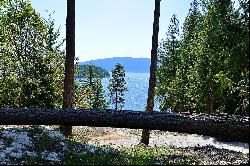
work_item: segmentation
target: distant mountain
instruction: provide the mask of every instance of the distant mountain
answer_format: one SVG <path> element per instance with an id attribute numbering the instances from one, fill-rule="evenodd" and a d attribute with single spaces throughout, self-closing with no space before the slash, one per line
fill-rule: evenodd
<path id="1" fill-rule="evenodd" d="M 151 62 L 149 58 L 140 58 L 122 57 L 116 57 L 112 58 L 109 58 L 93 60 L 84 62 L 80 62 L 79 65 L 92 64 L 100 67 L 110 72 L 115 66 L 118 63 L 122 64 L 124 67 L 126 72 L 143 73 L 149 73 L 150 71 L 150 62 Z"/>

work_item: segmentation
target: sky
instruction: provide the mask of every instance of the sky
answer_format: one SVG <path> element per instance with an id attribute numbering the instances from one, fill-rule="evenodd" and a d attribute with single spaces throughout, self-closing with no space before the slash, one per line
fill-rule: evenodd
<path id="1" fill-rule="evenodd" d="M 150 58 L 151 54 L 152 36 L 153 30 L 154 0 L 76 0 L 76 46 L 75 50 L 80 62 L 91 60 L 115 57 L 121 57 Z M 171 18 L 173 14 L 176 14 L 180 22 L 180 29 L 182 25 L 190 7 L 191 0 L 161 0 L 161 13 L 160 20 L 159 41 L 166 37 L 166 33 Z M 33 7 L 36 11 L 40 13 L 42 17 L 47 18 L 52 13 L 52 17 L 55 21 L 55 25 L 57 28 L 61 27 L 60 31 L 61 33 L 61 38 L 65 38 L 66 6 L 67 0 L 30 0 Z"/>

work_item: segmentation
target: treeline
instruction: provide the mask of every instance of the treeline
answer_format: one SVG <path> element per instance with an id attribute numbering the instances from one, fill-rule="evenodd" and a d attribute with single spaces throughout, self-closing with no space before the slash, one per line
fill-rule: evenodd
<path id="1" fill-rule="evenodd" d="M 161 110 L 200 112 L 214 113 L 215 112 L 224 112 L 232 114 L 238 114 L 249 115 L 249 9 L 248 0 L 240 0 L 237 9 L 231 0 L 194 0 L 181 30 L 176 15 L 172 17 L 166 38 L 161 41 L 158 53 L 157 90 L 157 96 L 161 102 Z M 30 108 L 34 107 L 49 108 L 53 109 L 62 107 L 65 53 L 61 46 L 63 45 L 65 39 L 60 39 L 59 29 L 55 29 L 53 19 L 43 19 L 32 7 L 28 1 L 21 1 L 17 0 L 7 1 L 0 1 L 0 108 Z M 109 87 L 110 101 L 105 100 L 102 85 L 99 77 L 88 67 L 88 72 L 82 67 L 78 76 L 83 75 L 87 76 L 79 85 L 75 80 L 75 107 L 89 109 L 100 108 L 106 108 L 109 102 L 113 104 L 116 109 L 121 109 L 124 103 L 123 95 L 126 90 L 125 75 L 124 68 L 118 65 L 113 69 Z"/>
<path id="2" fill-rule="evenodd" d="M 191 5 L 189 12 L 182 27 L 182 31 L 180 31 L 179 22 L 176 15 L 173 15 L 168 30 L 166 34 L 166 38 L 161 41 L 158 54 L 158 69 L 157 95 L 161 102 L 161 110 L 183 111 L 212 113 L 217 112 L 223 112 L 233 114 L 238 114 L 249 115 L 249 22 L 249 5 L 248 0 L 240 0 L 238 5 L 233 4 L 232 0 L 194 0 Z"/>
<path id="3" fill-rule="evenodd" d="M 0 2 L 0 91 L 0 108 L 49 108 L 51 109 L 62 108 L 63 89 L 64 83 L 65 52 L 63 47 L 64 39 L 60 39 L 59 29 L 55 29 L 54 20 L 50 17 L 47 19 L 42 18 L 32 7 L 29 1 L 12 0 L 10 1 L 4 0 Z M 75 79 L 74 93 L 75 93 L 74 102 L 75 108 L 92 109 L 102 109 L 107 108 L 109 104 L 113 104 L 116 109 L 121 109 L 125 103 L 123 95 L 126 89 L 125 82 L 125 69 L 118 63 L 112 72 L 112 78 L 110 78 L 109 93 L 110 100 L 106 102 L 103 89 L 101 82 L 101 78 L 111 76 L 107 71 L 99 67 L 91 65 L 75 65 L 75 73 L 76 77 L 83 77 L 80 82 Z"/>
<path id="4" fill-rule="evenodd" d="M 77 69 L 75 70 L 77 70 L 76 74 L 76 78 L 81 78 L 87 76 L 85 75 L 89 75 L 89 67 L 91 66 L 94 73 L 98 75 L 101 78 L 110 77 L 110 75 L 108 71 L 98 66 L 92 65 L 77 65 Z"/>

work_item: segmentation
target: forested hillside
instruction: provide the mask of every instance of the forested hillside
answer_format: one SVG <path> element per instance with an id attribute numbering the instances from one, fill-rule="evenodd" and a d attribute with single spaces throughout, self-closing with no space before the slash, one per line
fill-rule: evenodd
<path id="1" fill-rule="evenodd" d="M 109 58 L 93 60 L 92 61 L 80 62 L 80 64 L 95 64 L 93 65 L 99 66 L 108 71 L 111 72 L 111 71 L 115 66 L 118 63 L 122 64 L 127 72 L 145 73 L 149 73 L 150 63 L 150 59 L 148 58 L 141 58 L 123 57 L 112 57 L 114 58 Z"/>
<path id="2" fill-rule="evenodd" d="M 78 65 L 77 68 L 76 77 L 78 78 L 87 77 L 85 76 L 89 75 L 89 67 L 91 67 L 94 73 L 98 75 L 101 78 L 109 77 L 110 75 L 108 71 L 100 67 L 93 65 Z"/>

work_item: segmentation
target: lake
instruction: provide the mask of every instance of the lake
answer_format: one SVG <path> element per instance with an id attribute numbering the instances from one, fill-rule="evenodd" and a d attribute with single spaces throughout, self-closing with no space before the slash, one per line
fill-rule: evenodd
<path id="1" fill-rule="evenodd" d="M 126 73 L 125 76 L 126 83 L 128 91 L 125 92 L 125 96 L 124 97 L 126 101 L 126 102 L 123 108 L 125 110 L 144 111 L 146 111 L 145 110 L 147 103 L 148 86 L 149 82 L 149 78 L 150 74 L 148 73 Z M 106 98 L 108 101 L 109 97 L 107 96 L 108 92 L 108 88 L 109 80 L 111 78 L 103 78 L 102 81 L 103 87 L 105 91 Z M 157 102 L 154 104 L 156 105 L 154 109 L 155 111 L 159 111 L 159 103 Z M 110 108 L 114 108 L 111 104 Z"/>

